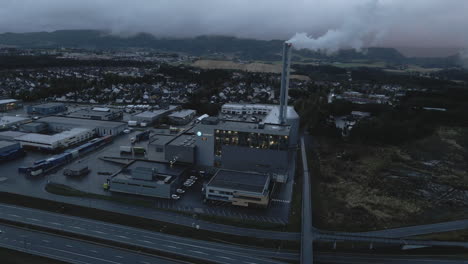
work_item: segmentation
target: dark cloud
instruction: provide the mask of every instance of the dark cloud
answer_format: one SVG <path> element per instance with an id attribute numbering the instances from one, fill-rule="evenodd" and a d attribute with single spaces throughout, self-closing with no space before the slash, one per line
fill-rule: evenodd
<path id="1" fill-rule="evenodd" d="M 346 44 L 352 47 L 371 45 L 389 46 L 460 47 L 468 46 L 467 27 L 468 29 L 468 0 L 292 0 L 114 0 L 1 0 L 0 17 L 0 32 L 17 32 L 50 31 L 62 29 L 93 29 L 108 30 L 116 34 L 128 35 L 140 32 L 147 32 L 157 36 L 184 37 L 212 34 L 265 39 L 288 39 L 298 32 L 304 32 L 313 39 L 328 33 L 328 37 L 322 41 L 333 47 L 340 47 Z M 333 41 L 330 45 L 330 33 Z"/>

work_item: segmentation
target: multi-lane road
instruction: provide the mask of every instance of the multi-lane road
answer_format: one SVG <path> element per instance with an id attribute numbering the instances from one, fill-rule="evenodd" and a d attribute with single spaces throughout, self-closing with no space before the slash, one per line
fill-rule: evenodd
<path id="1" fill-rule="evenodd" d="M 4 225 L 0 225 L 0 247 L 6 248 L 27 253 L 70 263 L 85 264 L 97 263 L 102 264 L 167 264 L 183 263 L 180 262 L 155 256 L 152 256 L 126 250 L 111 247 L 74 239 L 38 232 L 23 229 Z"/>
<path id="2" fill-rule="evenodd" d="M 82 218 L 69 216 L 32 209 L 9 205 L 0 204 L 0 219 L 25 224 L 41 227 L 56 231 L 60 231 L 102 240 L 128 245 L 135 246 L 159 252 L 172 254 L 214 263 L 254 264 L 256 263 L 261 264 L 282 263 L 271 258 L 291 260 L 298 259 L 298 253 L 293 251 L 279 251 L 270 249 L 252 248 L 192 239 L 186 238 L 135 228 Z"/>

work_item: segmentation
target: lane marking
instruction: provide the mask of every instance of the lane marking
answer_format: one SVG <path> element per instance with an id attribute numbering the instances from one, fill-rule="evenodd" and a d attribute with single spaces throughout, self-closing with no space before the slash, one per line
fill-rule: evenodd
<path id="1" fill-rule="evenodd" d="M 47 240 L 42 240 L 42 242 L 47 243 L 51 242 Z"/>
<path id="2" fill-rule="evenodd" d="M 94 230 L 93 232 L 101 234 L 108 234 L 100 231 L 99 231 Z"/>
<path id="3" fill-rule="evenodd" d="M 217 257 L 229 260 L 234 260 L 232 258 L 223 256 L 215 256 Z"/>
<path id="4" fill-rule="evenodd" d="M 167 247 L 177 249 L 181 249 L 179 248 L 174 246 L 168 245 L 164 245 Z"/>
<path id="5" fill-rule="evenodd" d="M 62 224 L 54 222 L 49 222 L 50 224 L 62 226 Z"/>
<path id="6" fill-rule="evenodd" d="M 192 250 L 188 250 L 188 251 L 198 254 L 207 255 L 209 254 L 200 251 Z"/>
<path id="7" fill-rule="evenodd" d="M 124 239 L 128 239 L 128 237 L 119 235 L 116 235 L 116 237 L 119 237 Z"/>
<path id="8" fill-rule="evenodd" d="M 34 218 L 25 218 L 32 221 L 41 222 L 41 220 Z"/>
<path id="9" fill-rule="evenodd" d="M 7 214 L 7 215 L 20 218 L 22 217 L 18 215 Z"/>
<path id="10" fill-rule="evenodd" d="M 155 244 L 151 242 L 146 240 L 137 240 L 139 241 L 150 244 Z"/>
<path id="11" fill-rule="evenodd" d="M 123 259 L 123 257 L 121 256 L 114 256 L 117 258 Z"/>
<path id="12" fill-rule="evenodd" d="M 73 246 L 67 244 L 66 247 L 73 248 Z"/>

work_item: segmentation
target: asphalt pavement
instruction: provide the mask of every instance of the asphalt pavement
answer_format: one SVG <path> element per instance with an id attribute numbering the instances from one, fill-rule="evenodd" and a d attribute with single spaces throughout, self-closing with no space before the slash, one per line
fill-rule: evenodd
<path id="1" fill-rule="evenodd" d="M 140 229 L 123 226 L 109 223 L 53 213 L 10 205 L 0 204 L 0 218 L 12 221 L 76 234 L 94 238 L 106 240 L 153 250 L 161 252 L 179 255 L 216 263 L 248 263 L 252 264 L 256 263 L 260 264 L 281 263 L 281 262 L 269 258 L 296 260 L 299 258 L 299 253 L 292 251 L 279 251 L 271 249 L 248 247 L 191 239 Z"/>
<path id="2" fill-rule="evenodd" d="M 301 150 L 303 169 L 303 181 L 302 210 L 302 225 L 301 248 L 301 264 L 313 263 L 313 241 L 312 216 L 311 194 L 310 177 L 308 167 L 308 161 L 305 148 L 304 137 L 301 137 Z"/>
<path id="3" fill-rule="evenodd" d="M 436 256 L 408 256 L 386 255 L 359 254 L 345 253 L 321 253 L 316 255 L 315 259 L 315 263 L 352 264 L 367 264 L 365 263 L 374 264 L 441 264 L 468 264 L 468 261 L 459 259 L 447 258 Z"/>
<path id="4" fill-rule="evenodd" d="M 159 257 L 141 254 L 121 249 L 96 244 L 85 241 L 72 239 L 60 236 L 27 230 L 4 225 L 0 225 L 0 246 L 9 249 L 49 258 L 70 263 L 83 264 L 168 264 L 183 263 Z"/>

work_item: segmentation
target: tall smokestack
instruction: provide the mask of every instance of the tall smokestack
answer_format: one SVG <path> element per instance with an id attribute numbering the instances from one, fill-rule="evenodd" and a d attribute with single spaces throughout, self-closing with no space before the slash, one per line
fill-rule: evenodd
<path id="1" fill-rule="evenodd" d="M 290 67 L 291 55 L 292 43 L 288 42 L 284 42 L 283 51 L 283 62 L 281 82 L 280 99 L 280 113 L 279 117 L 281 124 L 282 124 L 286 123 L 287 113 L 288 98 L 289 80 Z"/>

